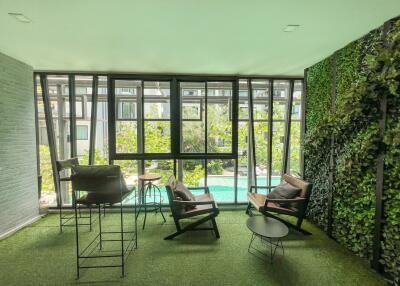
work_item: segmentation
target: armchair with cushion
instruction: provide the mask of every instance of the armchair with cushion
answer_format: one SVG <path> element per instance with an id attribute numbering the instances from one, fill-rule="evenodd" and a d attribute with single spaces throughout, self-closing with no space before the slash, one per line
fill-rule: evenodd
<path id="1" fill-rule="evenodd" d="M 311 234 L 300 227 L 305 216 L 312 188 L 312 184 L 300 179 L 287 174 L 284 174 L 283 179 L 284 183 L 279 186 L 252 186 L 247 195 L 249 201 L 246 213 L 252 216 L 251 208 L 253 207 L 262 214 L 272 217 L 281 221 L 287 225 L 305 234 Z M 297 217 L 297 221 L 295 225 L 273 214 L 273 213 Z M 257 193 L 257 189 L 268 189 L 267 195 Z M 271 192 L 272 188 L 275 191 Z"/>
<path id="2" fill-rule="evenodd" d="M 198 230 L 213 230 L 215 234 L 216 238 L 220 238 L 218 228 L 215 219 L 218 216 L 219 212 L 218 208 L 213 196 L 209 191 L 207 187 L 187 188 L 181 183 L 176 181 L 175 177 L 171 175 L 166 186 L 169 203 L 176 228 L 176 232 L 164 238 L 166 240 L 172 239 L 177 236 L 187 231 Z M 181 220 L 195 217 L 199 217 L 199 219 L 183 227 L 181 226 L 180 221 Z M 205 194 L 195 196 L 189 191 L 195 189 L 205 189 Z M 204 227 L 200 228 L 199 226 L 207 221 L 211 221 L 212 227 Z"/>

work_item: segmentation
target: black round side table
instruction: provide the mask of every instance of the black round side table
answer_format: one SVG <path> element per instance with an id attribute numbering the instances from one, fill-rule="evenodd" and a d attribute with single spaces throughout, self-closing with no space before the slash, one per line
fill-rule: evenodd
<path id="1" fill-rule="evenodd" d="M 269 263 L 270 261 L 272 264 L 277 248 L 280 247 L 284 255 L 284 248 L 282 242 L 282 238 L 288 235 L 289 231 L 288 227 L 283 223 L 276 219 L 264 216 L 255 216 L 247 219 L 247 226 L 252 233 L 252 234 L 248 249 L 248 252 L 255 255 L 260 258 L 264 259 L 269 258 Z M 253 242 L 258 236 L 263 244 L 269 246 L 270 251 L 269 255 L 259 250 L 253 246 Z M 251 250 L 257 251 L 255 253 L 251 252 Z"/>

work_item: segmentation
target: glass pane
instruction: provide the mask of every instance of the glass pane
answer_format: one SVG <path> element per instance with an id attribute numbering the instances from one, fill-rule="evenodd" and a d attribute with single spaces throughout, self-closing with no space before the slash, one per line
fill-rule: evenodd
<path id="1" fill-rule="evenodd" d="M 290 82 L 286 80 L 275 80 L 274 83 L 273 109 L 273 119 L 276 120 L 285 120 L 286 118 L 287 104 L 289 94 L 289 90 Z"/>
<path id="2" fill-rule="evenodd" d="M 202 116 L 202 105 L 201 100 L 196 100 L 198 101 L 193 100 L 195 101 L 188 101 L 182 102 L 182 119 L 185 120 L 200 120 L 201 122 Z"/>
<path id="3" fill-rule="evenodd" d="M 301 125 L 300 121 L 292 121 L 291 126 L 290 136 L 289 155 L 289 161 L 288 159 L 289 164 L 288 169 L 290 174 L 299 175 L 300 173 L 300 156 L 301 148 L 300 150 L 301 142 L 300 144 Z"/>
<path id="4" fill-rule="evenodd" d="M 254 120 L 268 120 L 269 91 L 270 87 L 269 86 L 269 81 L 265 80 L 252 80 L 251 83 L 252 83 L 253 105 L 253 114 Z"/>
<path id="5" fill-rule="evenodd" d="M 113 164 L 113 165 L 117 165 L 120 166 L 122 172 L 126 183 L 128 187 L 133 187 L 133 185 L 136 189 L 139 187 L 138 182 L 138 173 L 139 161 L 133 160 L 115 160 Z M 134 204 L 134 201 L 135 197 L 131 195 L 123 202 L 129 204 Z"/>
<path id="6" fill-rule="evenodd" d="M 294 86 L 293 100 L 292 109 L 291 119 L 294 120 L 301 120 L 301 101 L 303 88 L 302 81 L 295 81 Z"/>
<path id="7" fill-rule="evenodd" d="M 41 89 L 39 76 L 36 77 L 37 91 L 37 98 L 38 120 L 39 141 L 40 175 L 42 178 L 40 204 L 43 206 L 55 206 L 57 205 L 55 188 L 53 179 L 53 175 L 51 162 L 50 153 L 48 142 L 47 127 L 45 119 L 44 104 L 42 98 L 42 89 Z"/>
<path id="8" fill-rule="evenodd" d="M 285 132 L 285 123 L 283 122 L 273 122 L 272 143 L 272 177 L 279 181 L 281 177 L 282 168 L 283 160 L 284 136 Z"/>
<path id="9" fill-rule="evenodd" d="M 145 138 L 144 145 L 145 153 L 170 153 L 171 151 L 170 121 L 144 121 Z"/>
<path id="10" fill-rule="evenodd" d="M 122 100 L 118 100 L 117 107 L 118 112 L 117 115 L 117 120 L 124 120 L 137 119 L 137 114 L 136 116 L 137 108 L 137 104 L 136 100 L 126 99 L 120 99 Z"/>
<path id="11" fill-rule="evenodd" d="M 170 82 L 144 82 L 144 119 L 170 119 Z"/>
<path id="12" fill-rule="evenodd" d="M 181 149 L 183 153 L 205 153 L 205 139 L 204 134 L 205 130 L 204 126 L 204 122 L 198 121 L 183 121 L 182 124 L 182 149 Z"/>
<path id="13" fill-rule="evenodd" d="M 49 94 L 51 105 L 53 121 L 56 145 L 56 149 L 58 153 L 58 158 L 61 160 L 67 159 L 71 157 L 70 150 L 70 125 L 69 114 L 68 117 L 65 113 L 66 108 L 64 103 L 69 102 L 69 98 L 68 83 L 69 83 L 68 76 L 64 75 L 48 75 L 47 78 L 48 82 Z"/>
<path id="14" fill-rule="evenodd" d="M 178 179 L 183 181 L 184 184 L 189 187 L 205 187 L 205 160 L 179 160 L 178 163 Z M 199 190 L 190 190 L 195 195 L 204 194 L 204 188 Z"/>
<path id="15" fill-rule="evenodd" d="M 249 130 L 249 122 L 239 122 L 238 127 L 238 189 L 238 202 L 247 202 L 248 180 L 248 146 L 249 142 L 248 138 Z"/>
<path id="16" fill-rule="evenodd" d="M 268 98 L 269 96 L 270 91 L 269 90 L 269 81 L 267 80 L 251 80 L 253 92 L 252 90 L 253 96 L 253 98 L 256 99 Z"/>
<path id="17" fill-rule="evenodd" d="M 214 196 L 215 200 L 218 202 L 234 202 L 235 195 L 234 194 L 234 160 L 217 160 L 208 160 L 207 165 L 207 185 L 210 191 Z"/>
<path id="18" fill-rule="evenodd" d="M 180 82 L 181 108 L 182 119 L 181 126 L 181 152 L 186 153 L 205 153 L 205 129 L 204 110 L 205 88 L 205 82 Z M 197 121 L 192 121 L 194 119 Z"/>
<path id="19" fill-rule="evenodd" d="M 100 165 L 104 165 L 108 164 L 108 115 L 107 92 L 107 77 L 101 76 L 98 81 L 98 99 L 97 108 L 96 131 L 95 154 L 95 164 Z"/>
<path id="20" fill-rule="evenodd" d="M 268 171 L 268 122 L 254 122 L 255 146 L 256 163 L 257 185 L 263 186 L 268 185 L 267 181 Z"/>
<path id="21" fill-rule="evenodd" d="M 90 135 L 91 118 L 92 98 L 92 88 L 93 76 L 75 76 L 75 81 L 76 105 L 76 123 L 77 155 L 80 160 L 80 164 L 85 165 L 89 164 L 89 157 Z"/>
<path id="22" fill-rule="evenodd" d="M 70 126 L 69 111 L 66 113 L 69 102 L 69 87 L 68 89 L 69 79 L 67 75 L 48 75 L 47 77 L 52 113 L 55 138 L 55 145 L 58 155 L 58 160 L 63 160 L 71 158 Z M 61 187 L 60 191 L 63 205 L 70 205 L 72 201 L 72 193 L 71 184 L 68 182 L 61 182 Z M 61 177 L 69 176 L 68 171 L 62 171 Z"/>
<path id="23" fill-rule="evenodd" d="M 283 163 L 283 153 L 285 133 L 285 123 L 287 116 L 287 106 L 289 95 L 290 81 L 286 80 L 274 80 L 273 113 L 273 121 L 272 144 L 272 178 L 276 181 L 280 181 Z"/>
<path id="24" fill-rule="evenodd" d="M 294 81 L 294 88 L 293 99 L 291 120 L 289 148 L 289 156 L 288 165 L 289 163 L 288 169 L 290 174 L 300 175 L 300 166 L 301 144 L 301 101 L 303 89 L 302 81 Z"/>
<path id="25" fill-rule="evenodd" d="M 168 204 L 168 198 L 165 187 L 167 183 L 170 176 L 174 174 L 174 161 L 172 160 L 146 160 L 145 163 L 145 173 L 158 174 L 161 176 L 161 179 L 153 183 L 156 185 L 160 188 L 161 193 L 162 203 Z"/>
<path id="26" fill-rule="evenodd" d="M 117 153 L 137 153 L 137 122 L 135 121 L 117 121 L 116 124 L 116 149 Z"/>
<path id="27" fill-rule="evenodd" d="M 207 143 L 207 153 L 232 153 L 232 122 L 230 119 L 230 101 L 232 94 L 232 82 L 208 82 L 207 85 Z"/>
<path id="28" fill-rule="evenodd" d="M 117 116 L 116 127 L 116 153 L 138 153 L 138 124 L 136 120 L 138 109 L 137 102 L 137 98 L 141 93 L 141 81 L 133 80 L 116 80 L 115 83 L 116 111 Z"/>

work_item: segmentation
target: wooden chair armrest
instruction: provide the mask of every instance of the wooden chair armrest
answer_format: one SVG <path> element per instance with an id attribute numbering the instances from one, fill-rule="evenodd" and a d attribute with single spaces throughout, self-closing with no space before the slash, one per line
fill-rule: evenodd
<path id="1" fill-rule="evenodd" d="M 258 189 L 267 189 L 272 190 L 270 189 L 277 187 L 275 186 L 254 186 L 254 185 L 250 187 L 250 191 L 251 193 L 254 188 L 257 192 Z"/>
<path id="2" fill-rule="evenodd" d="M 173 200 L 173 203 L 177 205 L 203 205 L 212 204 L 214 208 L 215 206 L 215 201 L 185 201 L 177 200 Z"/>
<path id="3" fill-rule="evenodd" d="M 288 199 L 272 199 L 266 198 L 266 200 L 265 204 L 269 203 L 267 202 L 280 203 L 289 203 L 298 202 L 302 202 L 306 201 L 306 198 L 302 198 L 298 197 L 300 198 Z"/>

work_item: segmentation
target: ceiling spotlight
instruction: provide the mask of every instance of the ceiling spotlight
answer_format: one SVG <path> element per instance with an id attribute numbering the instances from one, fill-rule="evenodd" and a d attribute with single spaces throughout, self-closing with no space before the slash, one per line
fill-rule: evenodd
<path id="1" fill-rule="evenodd" d="M 23 14 L 21 13 L 8 13 L 9 15 L 13 17 L 20 22 L 25 23 L 30 23 L 31 21 L 31 19 L 30 19 Z"/>
<path id="2" fill-rule="evenodd" d="M 296 30 L 300 27 L 300 25 L 294 24 L 289 24 L 291 25 L 287 25 L 284 30 L 284 32 L 292 32 Z"/>

